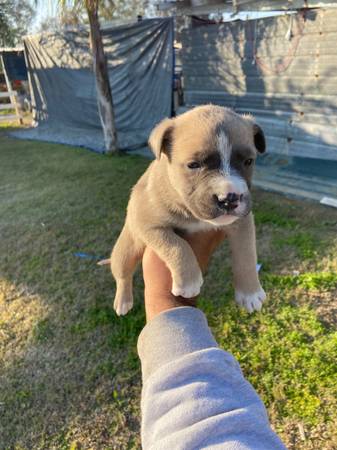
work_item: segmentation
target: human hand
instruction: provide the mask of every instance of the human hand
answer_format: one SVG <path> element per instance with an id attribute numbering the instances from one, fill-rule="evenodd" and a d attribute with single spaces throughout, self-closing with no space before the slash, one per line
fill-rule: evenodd
<path id="1" fill-rule="evenodd" d="M 145 287 L 144 296 L 147 322 L 163 311 L 176 307 L 183 306 L 196 306 L 196 298 L 190 299 L 175 296 L 171 293 L 172 283 L 172 278 L 169 270 L 166 265 L 153 250 L 147 247 L 143 256 L 143 275 Z M 210 258 L 215 249 L 224 238 L 224 233 L 221 229 L 216 231 L 200 232 L 184 236 L 183 237 L 191 246 L 199 263 L 201 270 L 204 272 L 207 267 Z"/>

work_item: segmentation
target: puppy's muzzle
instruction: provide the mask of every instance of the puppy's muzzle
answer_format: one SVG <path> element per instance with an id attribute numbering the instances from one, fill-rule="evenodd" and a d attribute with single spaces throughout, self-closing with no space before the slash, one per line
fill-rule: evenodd
<path id="1" fill-rule="evenodd" d="M 218 208 L 228 213 L 230 213 L 236 209 L 239 205 L 243 198 L 243 194 L 239 195 L 235 193 L 234 193 L 229 192 L 225 198 L 221 197 L 219 197 L 216 195 L 213 196 L 214 200 L 216 203 Z"/>

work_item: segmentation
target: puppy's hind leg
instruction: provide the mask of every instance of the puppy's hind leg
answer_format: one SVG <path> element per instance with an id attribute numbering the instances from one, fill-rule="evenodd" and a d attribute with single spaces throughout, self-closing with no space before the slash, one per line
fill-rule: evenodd
<path id="1" fill-rule="evenodd" d="M 118 316 L 119 315 L 125 315 L 133 307 L 133 274 L 137 264 L 141 258 L 144 250 L 143 246 L 136 242 L 129 230 L 126 223 L 112 251 L 110 260 L 111 270 L 116 282 L 116 291 L 114 303 L 114 308 Z"/>

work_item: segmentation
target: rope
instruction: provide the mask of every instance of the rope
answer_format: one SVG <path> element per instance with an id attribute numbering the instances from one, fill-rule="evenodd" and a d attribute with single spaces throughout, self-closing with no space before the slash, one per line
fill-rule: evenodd
<path id="1" fill-rule="evenodd" d="M 264 74 L 273 75 L 277 75 L 282 73 L 286 71 L 293 61 L 304 30 L 305 20 L 305 11 L 300 11 L 296 18 L 297 31 L 292 30 L 293 25 L 292 16 L 291 19 L 290 26 L 286 35 L 286 39 L 291 39 L 292 43 L 289 48 L 287 55 L 283 57 L 282 62 L 277 63 L 275 67 L 271 67 L 266 63 L 264 62 L 262 58 L 257 55 L 256 45 L 257 37 L 257 20 L 255 21 L 253 33 L 253 64 L 257 64 L 259 68 Z M 248 22 L 248 27 L 252 27 L 251 26 Z"/>

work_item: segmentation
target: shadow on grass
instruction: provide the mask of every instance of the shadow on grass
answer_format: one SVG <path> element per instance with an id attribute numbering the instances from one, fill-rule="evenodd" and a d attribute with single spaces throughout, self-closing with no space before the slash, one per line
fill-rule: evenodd
<path id="1" fill-rule="evenodd" d="M 104 256 L 108 255 L 123 223 L 126 203 L 131 187 L 149 162 L 139 157 L 110 158 L 63 146 L 15 140 L 0 136 L 1 182 L 1 255 L 0 259 L 1 289 L 0 353 L 2 362 L 0 394 L 1 436 L 4 449 L 20 445 L 26 448 L 66 448 L 75 440 L 89 442 L 95 447 L 127 448 L 129 442 L 139 445 L 139 366 L 136 353 L 137 337 L 144 323 L 144 316 L 141 304 L 141 278 L 136 278 L 136 308 L 128 318 L 117 318 L 112 309 L 114 283 L 108 269 L 98 267 L 94 261 L 77 258 L 73 253 L 82 252 Z"/>

